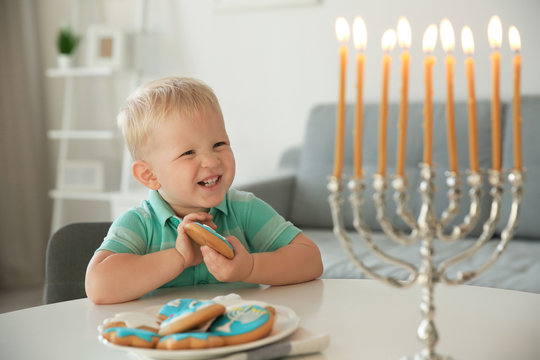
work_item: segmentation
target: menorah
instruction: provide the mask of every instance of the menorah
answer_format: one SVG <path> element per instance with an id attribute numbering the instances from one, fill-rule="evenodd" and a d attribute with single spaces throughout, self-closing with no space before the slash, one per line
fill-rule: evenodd
<path id="1" fill-rule="evenodd" d="M 502 30 L 500 19 L 493 15 L 488 26 L 489 42 L 494 51 L 491 56 L 493 68 L 492 128 L 492 152 L 493 168 L 486 173 L 490 188 L 491 208 L 480 235 L 467 249 L 435 264 L 434 239 L 449 243 L 456 242 L 468 235 L 479 221 L 483 181 L 483 174 L 478 167 L 477 137 L 472 52 L 474 47 L 470 28 L 464 27 L 462 31 L 462 44 L 467 57 L 466 61 L 468 84 L 470 172 L 467 177 L 470 201 L 468 212 L 456 225 L 451 225 L 459 211 L 462 181 L 457 162 L 457 147 L 454 127 L 453 76 L 453 58 L 451 53 L 455 43 L 453 27 L 447 18 L 441 22 L 441 41 L 446 54 L 445 62 L 447 77 L 447 123 L 449 166 L 450 170 L 445 173 L 448 203 L 439 218 L 435 210 L 435 168 L 432 162 L 433 130 L 432 107 L 432 69 L 435 59 L 432 54 L 437 38 L 437 27 L 433 24 L 426 29 L 423 39 L 425 81 L 423 161 L 420 165 L 420 185 L 421 207 L 416 217 L 408 207 L 407 178 L 404 172 L 407 111 L 407 92 L 409 55 L 408 51 L 411 41 L 411 30 L 407 20 L 403 17 L 399 19 L 397 36 L 402 52 L 402 78 L 396 175 L 392 181 L 396 214 L 405 224 L 409 231 L 398 230 L 385 214 L 388 179 L 386 175 L 386 138 L 390 53 L 396 42 L 394 29 L 388 29 L 383 35 L 381 44 L 385 54 L 383 58 L 383 80 L 378 142 L 379 168 L 373 181 L 376 218 L 385 234 L 399 244 L 407 246 L 420 243 L 421 264 L 416 265 L 385 252 L 372 239 L 371 232 L 362 219 L 363 194 L 365 187 L 362 169 L 362 84 L 367 30 L 361 17 L 356 17 L 353 24 L 354 42 L 357 49 L 357 103 L 355 115 L 354 148 L 354 174 L 349 183 L 354 228 L 372 252 L 381 259 L 405 270 L 409 274 L 406 279 L 380 275 L 374 268 L 367 266 L 354 252 L 352 243 L 345 229 L 342 212 L 343 198 L 342 172 L 345 113 L 345 79 L 347 56 L 347 44 L 350 34 L 348 23 L 342 16 L 336 20 L 336 34 L 340 44 L 340 81 L 336 128 L 336 145 L 334 171 L 328 183 L 329 199 L 333 223 L 333 230 L 355 265 L 368 275 L 401 289 L 418 283 L 421 287 L 421 321 L 417 331 L 418 338 L 423 342 L 423 349 L 414 356 L 414 360 L 442 360 L 446 358 L 436 353 L 435 348 L 438 341 L 438 334 L 435 324 L 434 288 L 436 283 L 462 284 L 480 275 L 498 260 L 512 238 L 518 222 L 524 180 L 521 153 L 520 74 L 521 59 L 519 52 L 521 43 L 517 29 L 512 26 L 509 30 L 509 42 L 514 53 L 514 167 L 508 174 L 512 199 L 510 214 L 497 246 L 487 261 L 475 270 L 452 273 L 448 269 L 471 257 L 491 239 L 499 222 L 505 174 L 501 169 L 501 148 L 499 82 L 499 65 Z"/>
<path id="2" fill-rule="evenodd" d="M 386 194 L 388 180 L 386 176 L 375 174 L 373 182 L 374 192 L 373 199 L 376 209 L 377 220 L 385 234 L 399 244 L 410 245 L 420 242 L 421 265 L 417 266 L 385 253 L 372 239 L 371 232 L 362 219 L 363 194 L 365 186 L 364 177 L 353 177 L 348 184 L 351 194 L 349 198 L 353 213 L 353 226 L 372 252 L 383 260 L 405 269 L 409 278 L 402 280 L 389 276 L 381 276 L 373 268 L 366 266 L 353 250 L 353 244 L 344 227 L 342 208 L 344 201 L 342 194 L 343 186 L 341 179 L 331 175 L 328 185 L 330 193 L 329 200 L 332 216 L 334 233 L 356 266 L 371 277 L 399 288 L 407 287 L 417 283 L 422 287 L 420 307 L 422 318 L 416 334 L 423 343 L 423 349 L 415 355 L 414 360 L 438 360 L 449 359 L 436 353 L 435 348 L 439 338 L 435 323 L 434 286 L 439 282 L 453 285 L 462 284 L 478 276 L 496 262 L 511 240 L 518 222 L 520 205 L 523 194 L 523 171 L 511 170 L 508 175 L 512 196 L 511 212 L 498 244 L 488 260 L 476 270 L 458 272 L 453 278 L 448 273 L 448 268 L 472 256 L 493 236 L 497 224 L 500 220 L 500 213 L 504 182 L 504 175 L 502 171 L 489 170 L 487 177 L 490 185 L 491 206 L 489 216 L 483 225 L 482 232 L 472 245 L 462 252 L 437 264 L 434 261 L 434 242 L 436 238 L 444 242 L 453 242 L 458 241 L 467 235 L 478 222 L 483 180 L 481 172 L 470 172 L 466 178 L 469 185 L 470 207 L 462 222 L 449 228 L 449 224 L 458 212 L 461 195 L 461 184 L 460 175 L 455 172 L 446 172 L 446 178 L 448 205 L 438 219 L 434 209 L 434 198 L 436 190 L 434 184 L 435 174 L 434 167 L 424 163 L 419 165 L 421 181 L 419 187 L 422 203 L 419 213 L 416 218 L 408 208 L 407 180 L 406 176 L 396 176 L 392 182 L 396 214 L 405 222 L 410 231 L 397 230 L 385 214 Z"/>

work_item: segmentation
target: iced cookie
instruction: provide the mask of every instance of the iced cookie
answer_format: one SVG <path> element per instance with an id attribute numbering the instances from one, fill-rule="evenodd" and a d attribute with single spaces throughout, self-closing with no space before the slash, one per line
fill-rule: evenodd
<path id="1" fill-rule="evenodd" d="M 161 308 L 158 313 L 158 317 L 160 320 L 164 320 L 182 309 L 187 305 L 185 304 L 195 300 L 189 299 L 175 299 L 170 301 L 162 307 Z"/>
<path id="2" fill-rule="evenodd" d="M 139 312 L 123 312 L 117 314 L 112 318 L 106 319 L 103 324 L 103 328 L 106 329 L 116 327 L 121 327 L 134 328 L 146 330 L 156 333 L 158 332 L 160 325 L 158 319 L 154 316 L 145 313 Z"/>
<path id="3" fill-rule="evenodd" d="M 179 302 L 177 308 L 179 309 L 171 315 L 160 324 L 159 335 L 164 336 L 199 328 L 225 312 L 225 306 L 218 304 L 213 301 L 201 301 L 190 299 L 177 299 L 176 302 Z"/>
<path id="4" fill-rule="evenodd" d="M 158 342 L 157 347 L 159 349 L 173 350 L 196 349 L 202 349 L 223 346 L 226 341 L 222 338 L 209 333 L 195 332 L 187 332 L 185 333 L 178 333 L 169 335 L 164 337 Z"/>
<path id="5" fill-rule="evenodd" d="M 200 223 L 195 222 L 193 223 L 189 223 L 184 226 L 184 230 L 191 239 L 201 246 L 205 245 L 210 247 L 229 259 L 232 259 L 234 256 L 234 250 L 231 244 L 221 235 L 208 226 Z"/>
<path id="6" fill-rule="evenodd" d="M 129 346 L 145 348 L 154 348 L 160 339 L 160 337 L 154 332 L 146 330 L 124 327 L 112 327 L 104 330 L 102 334 L 102 337 L 114 344 L 125 346 Z"/>
<path id="7" fill-rule="evenodd" d="M 256 305 L 246 305 L 242 306 L 228 308 L 226 312 L 213 322 L 209 330 L 212 334 L 221 336 L 225 341 L 226 345 L 234 345 L 253 341 L 262 338 L 271 332 L 275 318 L 275 310 L 272 306 L 264 307 Z"/>

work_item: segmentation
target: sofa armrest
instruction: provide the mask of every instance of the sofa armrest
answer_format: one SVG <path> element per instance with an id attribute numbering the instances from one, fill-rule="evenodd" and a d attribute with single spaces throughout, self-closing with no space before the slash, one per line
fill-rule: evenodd
<path id="1" fill-rule="evenodd" d="M 289 220 L 292 198 L 296 181 L 296 174 L 291 171 L 286 172 L 281 172 L 271 176 L 239 184 L 234 184 L 236 189 L 244 191 L 251 192 L 274 208 L 280 215 Z"/>

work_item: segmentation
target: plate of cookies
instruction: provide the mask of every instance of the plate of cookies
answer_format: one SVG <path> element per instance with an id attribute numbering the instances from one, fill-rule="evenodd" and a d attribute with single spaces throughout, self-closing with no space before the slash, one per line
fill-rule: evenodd
<path id="1" fill-rule="evenodd" d="M 287 307 L 255 301 L 245 301 L 234 293 L 209 300 L 185 299 L 174 299 L 161 306 L 153 306 L 140 311 L 118 313 L 104 321 L 98 328 L 99 338 L 106 346 L 130 352 L 142 358 L 159 359 L 210 359 L 267 345 L 280 340 L 291 334 L 298 328 L 300 320 L 294 311 Z"/>

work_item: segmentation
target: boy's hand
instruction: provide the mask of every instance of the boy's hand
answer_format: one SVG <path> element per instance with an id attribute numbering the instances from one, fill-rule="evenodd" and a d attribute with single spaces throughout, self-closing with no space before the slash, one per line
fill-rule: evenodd
<path id="1" fill-rule="evenodd" d="M 218 281 L 225 282 L 232 282 L 243 281 L 248 278 L 252 271 L 254 262 L 253 256 L 248 252 L 237 238 L 233 236 L 230 236 L 226 238 L 233 247 L 235 254 L 234 258 L 230 260 L 208 246 L 202 246 L 200 249 L 205 263 L 209 271 Z"/>
<path id="2" fill-rule="evenodd" d="M 192 213 L 185 216 L 177 228 L 178 232 L 175 248 L 184 259 L 184 269 L 193 266 L 200 264 L 203 260 L 200 247 L 188 237 L 184 230 L 184 226 L 188 223 L 198 222 L 209 226 L 215 230 L 217 227 L 212 220 L 212 215 L 202 212 Z"/>

